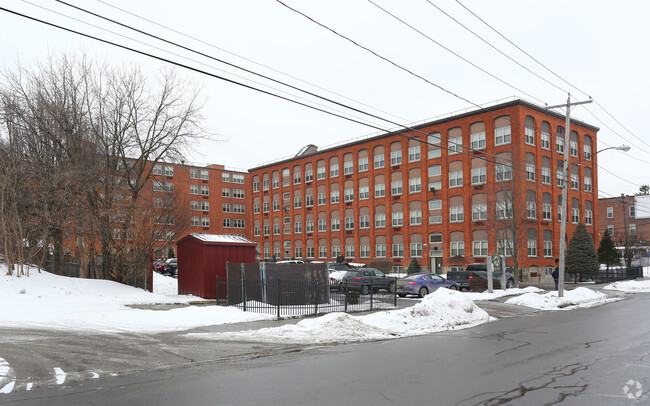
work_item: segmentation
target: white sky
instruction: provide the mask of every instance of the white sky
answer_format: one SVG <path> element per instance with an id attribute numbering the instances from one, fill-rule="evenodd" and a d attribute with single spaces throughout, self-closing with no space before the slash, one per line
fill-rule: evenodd
<path id="1" fill-rule="evenodd" d="M 134 2 L 126 0 L 84 1 L 68 0 L 74 4 L 218 57 L 401 123 L 412 123 L 473 106 L 386 63 L 271 0 L 231 0 L 210 2 L 155 0 Z M 649 2 L 589 0 L 530 2 L 461 0 L 467 7 L 566 80 L 586 92 L 618 120 L 625 129 L 595 104 L 574 108 L 573 116 L 601 128 L 598 149 L 626 144 L 633 146 L 631 152 L 607 151 L 600 155 L 599 188 L 603 197 L 635 193 L 640 185 L 650 183 L 650 138 L 644 124 L 650 104 L 646 98 L 650 88 L 646 75 L 648 61 L 645 42 L 650 37 Z M 315 2 L 285 1 L 289 5 L 473 103 L 482 104 L 516 95 L 535 103 L 564 104 L 569 90 L 580 101 L 588 96 L 560 81 L 507 43 L 452 0 L 429 0 L 521 63 L 563 89 L 557 89 L 515 65 L 436 10 L 425 0 L 406 2 L 374 1 L 432 38 L 521 90 L 514 90 L 457 58 L 364 0 L 335 0 Z M 218 135 L 219 140 L 197 145 L 186 161 L 200 164 L 217 163 L 246 170 L 268 161 L 294 155 L 307 143 L 322 147 L 377 132 L 372 129 L 178 68 L 178 73 L 201 84 L 204 88 L 206 125 Z M 43 59 L 52 53 L 85 51 L 96 58 L 114 63 L 136 63 L 154 71 L 162 67 L 161 63 L 0 11 L 0 69 L 14 68 L 18 57 L 24 64 Z M 127 44 L 234 79 L 232 68 L 223 68 L 227 73 L 216 71 L 217 63 L 193 56 L 208 67 L 113 35 L 54 14 L 21 0 L 4 0 L 1 6 Z M 106 4 L 114 5 L 233 53 L 359 102 L 353 102 L 290 78 L 115 10 Z M 108 28 L 108 24 L 52 0 L 32 0 L 37 4 Z M 132 37 L 143 37 L 119 27 L 111 29 Z M 374 123 L 388 130 L 392 125 L 373 119 Z"/>

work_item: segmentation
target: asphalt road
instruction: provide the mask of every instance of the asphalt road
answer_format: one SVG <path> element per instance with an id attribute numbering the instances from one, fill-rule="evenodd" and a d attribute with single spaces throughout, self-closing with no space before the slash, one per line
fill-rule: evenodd
<path id="1" fill-rule="evenodd" d="M 650 327 L 647 316 L 650 310 L 650 294 L 636 294 L 618 302 L 595 308 L 552 312 L 526 312 L 473 328 L 404 339 L 360 344 L 319 347 L 257 346 L 255 353 L 248 346 L 232 347 L 233 354 L 240 350 L 240 356 L 209 357 L 209 352 L 223 347 L 225 343 L 209 343 L 198 351 L 207 358 L 158 369 L 145 365 L 119 376 L 77 381 L 31 391 L 19 390 L 0 397 L 0 404 L 17 405 L 341 405 L 620 405 L 650 404 Z"/>

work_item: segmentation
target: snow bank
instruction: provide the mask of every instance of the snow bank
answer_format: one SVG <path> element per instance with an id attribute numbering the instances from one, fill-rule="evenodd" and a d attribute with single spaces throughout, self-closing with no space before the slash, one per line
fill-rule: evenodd
<path id="1" fill-rule="evenodd" d="M 490 321 L 490 317 L 486 312 L 478 307 L 464 294 L 446 289 L 439 289 L 425 297 L 420 303 L 405 309 L 378 312 L 366 315 L 358 316 L 338 312 L 311 319 L 305 319 L 294 325 L 286 325 L 279 327 L 235 332 L 213 333 L 190 333 L 188 337 L 201 339 L 232 340 L 255 342 L 282 342 L 302 344 L 325 344 L 358 342 L 387 339 L 418 335 L 458 328 L 466 328 Z"/>
<path id="2" fill-rule="evenodd" d="M 500 289 L 494 289 L 493 293 L 483 292 L 467 292 L 464 294 L 474 301 L 479 300 L 491 300 L 496 299 L 501 297 L 512 296 L 520 295 L 528 293 L 534 293 L 545 292 L 542 289 L 535 287 L 530 286 L 525 288 L 513 288 L 504 290 Z"/>
<path id="3" fill-rule="evenodd" d="M 646 280 L 639 280 L 621 281 L 613 283 L 602 288 L 604 289 L 634 293 L 639 292 L 637 293 L 646 292 L 650 292 L 650 279 Z"/>
<path id="4" fill-rule="evenodd" d="M 592 307 L 619 300 L 616 298 L 609 298 L 606 294 L 594 291 L 583 287 L 579 287 L 573 290 L 564 290 L 564 297 L 560 298 L 557 291 L 552 291 L 545 294 L 533 293 L 527 293 L 523 295 L 509 299 L 504 303 L 524 306 L 544 310 L 563 310 L 574 309 L 580 307 Z"/>
<path id="5" fill-rule="evenodd" d="M 184 304 L 203 299 L 190 295 L 177 295 L 177 280 L 154 273 L 154 293 L 111 281 L 73 278 L 32 270 L 29 277 L 6 276 L 6 268 L 0 265 L 0 309 L 0 326 L 14 327 L 101 331 L 105 332 L 120 331 L 149 332 L 179 330 L 202 326 L 268 319 L 273 319 L 272 316 L 243 312 L 237 309 L 212 306 L 186 306 L 165 311 L 136 309 L 126 305 Z"/>

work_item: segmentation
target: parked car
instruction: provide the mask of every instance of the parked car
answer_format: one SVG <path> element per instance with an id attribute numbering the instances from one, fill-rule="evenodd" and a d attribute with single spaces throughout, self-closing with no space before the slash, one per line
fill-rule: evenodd
<path id="1" fill-rule="evenodd" d="M 464 271 L 451 271 L 447 273 L 447 279 L 455 282 L 459 284 L 461 290 L 464 289 L 471 289 L 469 281 L 474 278 L 480 278 L 487 279 L 487 265 L 482 263 L 476 263 L 474 264 L 469 264 Z M 515 284 L 514 274 L 510 268 L 506 268 L 506 288 L 513 288 Z M 501 272 L 496 270 L 493 274 L 493 280 L 500 280 L 501 276 Z"/>
<path id="2" fill-rule="evenodd" d="M 330 289 L 334 289 L 341 290 L 344 276 L 345 276 L 348 271 L 346 270 L 334 270 L 329 273 L 330 283 Z"/>
<path id="3" fill-rule="evenodd" d="M 347 271 L 351 269 L 351 267 L 346 263 L 328 262 L 327 264 L 327 268 L 330 272 L 337 271 Z"/>
<path id="4" fill-rule="evenodd" d="M 359 269 L 347 271 L 343 278 L 342 288 L 354 291 L 359 291 L 363 294 L 368 294 L 371 288 L 375 293 L 380 289 L 385 289 L 389 292 L 393 292 L 395 287 L 395 279 L 387 276 L 382 272 L 374 268 L 361 268 Z"/>
<path id="5" fill-rule="evenodd" d="M 166 261 L 167 260 L 161 259 L 160 259 L 153 262 L 153 270 L 156 272 L 163 273 Z"/>
<path id="6" fill-rule="evenodd" d="M 177 258 L 169 258 L 165 263 L 163 273 L 166 273 L 173 276 L 173 275 L 177 275 Z"/>
<path id="7" fill-rule="evenodd" d="M 404 297 L 408 295 L 416 295 L 422 298 L 440 288 L 446 288 L 454 290 L 459 290 L 459 285 L 455 282 L 445 279 L 439 275 L 431 273 L 414 273 L 397 280 L 397 293 L 400 297 Z"/>

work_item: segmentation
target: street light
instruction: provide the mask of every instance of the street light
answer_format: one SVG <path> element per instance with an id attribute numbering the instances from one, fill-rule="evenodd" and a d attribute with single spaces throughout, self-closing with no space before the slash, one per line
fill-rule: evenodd
<path id="1" fill-rule="evenodd" d="M 563 175 L 562 199 L 561 216 L 560 245 L 559 265 L 558 286 L 558 297 L 563 297 L 564 289 L 565 256 L 566 246 L 566 228 L 567 210 L 568 170 L 568 151 L 565 150 L 564 160 Z M 612 149 L 614 149 L 625 152 L 629 151 L 631 147 L 627 145 L 622 145 L 620 146 L 604 148 L 589 156 L 589 159 L 601 152 Z M 568 145 L 567 139 L 569 134 L 568 130 L 565 134 L 565 146 Z M 578 164 L 588 158 L 584 158 L 577 161 L 576 164 Z"/>

